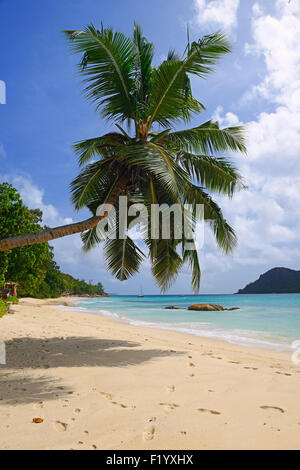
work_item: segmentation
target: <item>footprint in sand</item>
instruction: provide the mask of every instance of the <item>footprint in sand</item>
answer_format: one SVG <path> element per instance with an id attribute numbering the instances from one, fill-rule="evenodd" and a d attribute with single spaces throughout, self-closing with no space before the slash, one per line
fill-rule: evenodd
<path id="1" fill-rule="evenodd" d="M 175 386 L 174 385 L 171 385 L 167 386 L 167 391 L 170 392 L 174 392 L 175 390 Z"/>
<path id="2" fill-rule="evenodd" d="M 275 373 L 279 375 L 291 376 L 293 375 L 289 373 L 285 373 L 278 371 Z"/>
<path id="3" fill-rule="evenodd" d="M 202 412 L 207 412 L 214 415 L 221 415 L 221 413 L 217 411 L 208 409 L 200 408 L 196 410 Z"/>
<path id="4" fill-rule="evenodd" d="M 236 361 L 228 361 L 228 363 L 235 364 L 242 364 L 240 362 Z"/>
<path id="5" fill-rule="evenodd" d="M 247 366 L 245 366 L 244 369 L 257 371 L 259 369 L 257 368 Z"/>
<path id="6" fill-rule="evenodd" d="M 172 403 L 159 403 L 159 405 L 164 407 L 165 411 L 170 411 L 180 407 L 180 405 Z"/>
<path id="7" fill-rule="evenodd" d="M 114 405 L 120 406 L 122 408 L 127 408 L 127 406 L 122 403 L 117 403 L 119 402 L 112 401 L 111 403 Z"/>
<path id="8" fill-rule="evenodd" d="M 55 428 L 58 432 L 66 432 L 68 427 L 68 424 L 60 421 L 56 421 L 54 424 Z"/>
<path id="9" fill-rule="evenodd" d="M 109 400 L 112 400 L 113 399 L 113 395 L 105 392 L 99 392 L 99 393 Z"/>
<path id="10" fill-rule="evenodd" d="M 155 432 L 155 428 L 154 426 L 150 424 L 145 427 L 143 433 L 143 439 L 146 440 L 152 440 L 154 438 Z"/>
<path id="11" fill-rule="evenodd" d="M 260 406 L 261 409 L 266 410 L 275 410 L 280 412 L 281 413 L 285 413 L 285 412 L 282 408 L 275 406 Z"/>
<path id="12" fill-rule="evenodd" d="M 105 392 L 101 392 L 99 393 L 105 397 L 105 398 L 111 402 L 111 404 L 119 406 L 124 409 L 128 407 L 125 404 L 116 402 L 117 401 L 112 401 L 113 399 L 113 395 Z"/>
<path id="13" fill-rule="evenodd" d="M 156 417 L 152 417 L 148 419 L 149 424 L 150 423 L 152 423 L 156 422 Z"/>

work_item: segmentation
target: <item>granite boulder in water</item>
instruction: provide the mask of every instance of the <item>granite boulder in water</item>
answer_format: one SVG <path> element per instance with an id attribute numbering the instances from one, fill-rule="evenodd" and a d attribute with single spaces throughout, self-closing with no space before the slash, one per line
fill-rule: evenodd
<path id="1" fill-rule="evenodd" d="M 213 304 L 195 304 L 193 305 L 188 307 L 188 310 L 201 311 L 224 311 L 224 309 L 221 305 Z"/>

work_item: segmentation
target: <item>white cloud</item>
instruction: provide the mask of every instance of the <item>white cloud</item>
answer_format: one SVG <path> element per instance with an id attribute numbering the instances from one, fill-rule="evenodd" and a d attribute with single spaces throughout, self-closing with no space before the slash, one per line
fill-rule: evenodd
<path id="1" fill-rule="evenodd" d="M 204 25 L 207 24 L 208 26 L 215 25 L 227 31 L 231 31 L 237 24 L 237 14 L 239 6 L 239 0 L 194 0 L 194 3 L 196 11 L 196 17 L 195 22 L 200 25 Z"/>
<path id="2" fill-rule="evenodd" d="M 252 8 L 252 13 L 253 11 L 254 16 L 258 16 L 263 14 L 263 11 L 261 7 L 258 3 L 255 3 Z"/>
<path id="3" fill-rule="evenodd" d="M 72 218 L 65 218 L 61 216 L 56 208 L 51 204 L 46 204 L 43 199 L 44 199 L 44 190 L 35 185 L 32 181 L 30 177 L 28 177 L 17 175 L 6 175 L 3 179 L 9 182 L 18 189 L 21 195 L 24 202 L 29 208 L 34 209 L 39 208 L 43 213 L 43 221 L 46 225 L 53 226 L 70 223 L 72 222 Z"/>
<path id="4" fill-rule="evenodd" d="M 292 110 L 299 110 L 300 106 L 300 54 L 298 38 L 300 29 L 300 9 L 299 2 L 292 2 L 289 4 L 284 0 L 277 0 L 276 4 L 277 8 L 277 16 L 260 13 L 255 15 L 253 19 L 252 26 L 254 43 L 250 44 L 246 43 L 245 49 L 246 53 L 263 55 L 267 69 L 267 73 L 264 80 L 253 88 L 253 92 L 259 94 L 268 99 L 274 102 L 287 107 Z"/>
<path id="5" fill-rule="evenodd" d="M 231 112 L 227 112 L 223 117 L 222 115 L 223 111 L 223 107 L 222 106 L 218 106 L 215 111 L 212 117 L 212 119 L 218 121 L 221 127 L 227 127 L 236 126 L 241 124 L 237 115 Z"/>
<path id="6" fill-rule="evenodd" d="M 253 94 L 262 96 L 277 107 L 273 113 L 261 113 L 256 121 L 249 123 L 249 158 L 256 160 L 256 164 L 263 166 L 268 165 L 268 172 L 275 174 L 295 175 L 299 172 L 300 136 L 300 51 L 298 43 L 298 37 L 300 29 L 300 7 L 298 2 L 287 3 L 281 0 L 276 0 L 277 15 L 261 14 L 254 16 L 252 26 L 254 42 L 251 46 L 248 45 L 246 51 L 258 54 L 264 57 L 267 72 L 263 81 L 251 89 Z"/>
<path id="7" fill-rule="evenodd" d="M 241 266 L 247 267 L 247 271 L 258 267 L 258 271 L 278 265 L 300 268 L 300 252 L 298 245 L 300 226 L 300 52 L 298 44 L 298 37 L 300 29 L 300 2 L 277 0 L 275 14 L 264 13 L 259 2 L 253 8 L 252 26 L 253 42 L 246 46 L 246 52 L 262 57 L 265 63 L 266 71 L 264 78 L 251 89 L 251 96 L 262 97 L 274 108 L 272 112 L 261 112 L 254 121 L 247 123 L 248 135 L 248 157 L 239 158 L 237 165 L 245 178 L 248 190 L 236 194 L 232 201 L 219 197 L 220 204 L 223 208 L 225 215 L 235 228 L 238 236 L 239 244 L 231 260 L 233 270 Z M 213 117 L 220 121 L 222 126 L 239 124 L 239 117 L 218 107 Z M 219 259 L 215 259 L 212 270 L 218 274 L 217 265 Z M 219 270 L 223 271 L 224 263 L 222 257 L 219 262 Z"/>

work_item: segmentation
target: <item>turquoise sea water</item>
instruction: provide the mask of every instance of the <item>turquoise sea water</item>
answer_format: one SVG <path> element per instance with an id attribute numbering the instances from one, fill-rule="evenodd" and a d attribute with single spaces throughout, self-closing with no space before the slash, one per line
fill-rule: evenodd
<path id="1" fill-rule="evenodd" d="M 96 314 L 114 317 L 116 320 L 142 326 L 166 329 L 195 334 L 199 336 L 219 338 L 234 343 L 270 348 L 279 350 L 290 349 L 293 341 L 300 340 L 300 294 L 289 294 L 279 295 L 273 294 L 271 295 L 214 295 L 186 296 L 146 296 L 141 298 L 134 296 L 114 296 L 107 298 L 95 298 L 78 299 L 77 304 L 78 310 Z M 172 305 L 185 308 L 196 303 L 217 303 L 226 308 L 231 307 L 240 307 L 240 310 L 219 312 L 199 312 L 184 310 L 165 310 L 164 307 Z"/>

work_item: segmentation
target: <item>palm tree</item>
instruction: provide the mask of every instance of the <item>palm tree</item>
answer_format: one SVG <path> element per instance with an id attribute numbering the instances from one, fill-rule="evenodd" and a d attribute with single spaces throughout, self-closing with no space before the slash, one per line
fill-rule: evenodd
<path id="1" fill-rule="evenodd" d="M 133 38 L 103 27 L 99 30 L 90 24 L 82 31 L 64 31 L 73 52 L 80 54 L 79 70 L 83 77 L 86 95 L 105 119 L 115 124 L 116 130 L 102 136 L 78 142 L 74 147 L 82 171 L 71 184 L 72 200 L 77 211 L 85 206 L 93 213 L 90 218 L 81 222 L 54 228 L 48 228 L 38 233 L 23 235 L 0 241 L 0 251 L 47 241 L 81 232 L 85 251 L 101 242 L 96 226 L 108 213 L 100 217 L 95 213 L 99 205 L 105 203 L 118 207 L 119 195 L 127 195 L 128 206 L 141 201 L 147 208 L 154 204 L 190 204 L 192 208 L 192 225 L 196 223 L 196 204 L 204 204 L 205 219 L 209 221 L 219 247 L 225 252 L 230 252 L 237 242 L 234 231 L 224 218 L 220 208 L 207 191 L 232 196 L 235 190 L 242 186 L 241 177 L 228 158 L 219 155 L 224 152 L 233 151 L 246 152 L 242 127 L 220 128 L 217 122 L 209 121 L 187 130 L 174 130 L 174 124 L 181 122 L 187 123 L 195 115 L 206 109 L 192 94 L 190 75 L 206 78 L 222 55 L 230 52 L 230 46 L 226 37 L 220 33 L 208 35 L 188 45 L 181 57 L 172 50 L 159 66 L 153 66 L 154 46 L 144 38 L 140 27 L 135 24 Z M 148 231 L 145 235 L 145 242 L 152 265 L 152 271 L 160 287 L 165 290 L 175 278 L 184 262 L 188 262 L 192 270 L 192 285 L 196 292 L 200 287 L 200 269 L 197 251 L 188 249 L 184 233 L 181 239 L 176 239 L 173 231 L 168 239 L 152 240 Z M 106 240 L 104 248 L 109 269 L 118 279 L 123 280 L 137 272 L 145 255 L 134 241 L 128 236 L 123 239 Z"/>

